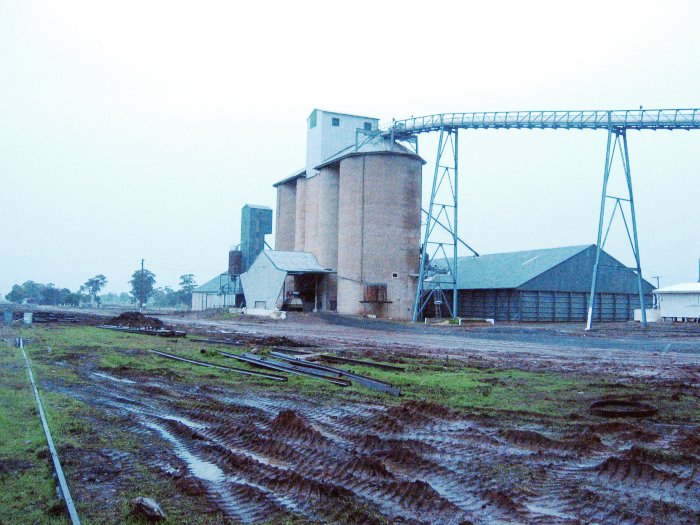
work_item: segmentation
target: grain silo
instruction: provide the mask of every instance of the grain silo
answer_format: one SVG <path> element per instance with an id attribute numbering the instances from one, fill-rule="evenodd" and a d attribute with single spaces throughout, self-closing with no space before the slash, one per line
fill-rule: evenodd
<path id="1" fill-rule="evenodd" d="M 294 251 L 314 253 L 320 265 L 333 271 L 320 282 L 320 308 L 351 314 L 368 314 L 399 319 L 410 319 L 417 281 L 419 259 L 421 204 L 421 177 L 422 159 L 411 151 L 373 132 L 377 129 L 377 119 L 314 110 L 308 121 L 307 168 L 276 184 L 278 195 L 276 250 L 288 250 L 293 243 Z M 360 134 L 363 140 L 355 141 Z"/>

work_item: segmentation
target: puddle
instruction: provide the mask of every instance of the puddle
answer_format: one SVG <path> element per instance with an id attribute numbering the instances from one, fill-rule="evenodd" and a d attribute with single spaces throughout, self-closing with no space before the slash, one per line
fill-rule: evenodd
<path id="1" fill-rule="evenodd" d="M 206 428 L 206 425 L 195 422 L 185 418 L 168 414 L 160 414 L 155 417 L 166 420 L 175 421 L 181 423 L 186 426 L 193 429 L 199 429 Z"/>
<path id="2" fill-rule="evenodd" d="M 136 384 L 136 381 L 131 380 L 123 378 L 119 378 L 106 374 L 98 372 L 93 372 L 91 375 L 117 382 L 129 384 Z"/>
<path id="3" fill-rule="evenodd" d="M 223 481 L 225 477 L 224 473 L 217 465 L 200 459 L 186 449 L 179 440 L 165 429 L 153 422 L 143 422 L 146 426 L 157 432 L 160 436 L 174 445 L 174 451 L 178 457 L 187 463 L 189 469 L 194 476 L 208 482 L 215 483 Z"/>

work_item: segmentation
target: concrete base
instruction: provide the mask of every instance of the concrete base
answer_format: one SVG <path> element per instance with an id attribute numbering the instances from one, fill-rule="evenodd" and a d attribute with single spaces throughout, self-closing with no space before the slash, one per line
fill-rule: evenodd
<path id="1" fill-rule="evenodd" d="M 264 317 L 268 317 L 274 319 L 286 319 L 286 312 L 278 310 L 272 310 L 256 308 L 246 308 L 244 312 L 247 315 Z"/>

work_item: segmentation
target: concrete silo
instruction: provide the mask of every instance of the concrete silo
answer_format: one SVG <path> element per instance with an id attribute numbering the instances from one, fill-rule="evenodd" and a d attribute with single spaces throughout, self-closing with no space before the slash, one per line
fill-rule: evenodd
<path id="1" fill-rule="evenodd" d="M 306 169 L 276 184 L 278 195 L 276 250 L 288 249 L 294 239 L 294 250 L 313 253 L 321 266 L 335 272 L 324 277 L 320 284 L 321 308 L 351 314 L 371 314 L 398 319 L 410 319 L 418 275 L 421 217 L 421 179 L 422 159 L 406 148 L 371 132 L 376 131 L 377 119 L 315 110 L 309 120 Z M 362 134 L 362 145 L 356 149 L 356 134 Z"/>
<path id="2" fill-rule="evenodd" d="M 338 285 L 338 310 L 345 313 L 366 314 L 409 320 L 415 295 L 419 265 L 419 256 L 421 217 L 421 179 L 422 159 L 405 148 L 378 137 L 339 160 L 338 259 L 337 273 Z"/>

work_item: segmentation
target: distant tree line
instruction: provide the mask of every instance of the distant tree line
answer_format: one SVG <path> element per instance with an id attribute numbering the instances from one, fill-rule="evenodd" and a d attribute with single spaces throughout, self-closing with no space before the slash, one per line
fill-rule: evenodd
<path id="1" fill-rule="evenodd" d="M 27 280 L 24 284 L 15 284 L 5 298 L 9 301 L 16 303 L 25 303 L 44 305 L 65 305 L 78 306 L 82 304 L 104 305 L 117 305 L 144 304 L 155 307 L 190 307 L 193 290 L 197 287 L 193 273 L 180 276 L 179 290 L 173 290 L 170 286 L 155 288 L 155 274 L 144 268 L 135 271 L 129 283 L 131 287 L 131 294 L 123 292 L 119 294 L 113 293 L 99 294 L 108 281 L 106 277 L 100 274 L 87 280 L 77 291 L 73 292 L 67 288 L 58 288 L 52 283 L 45 284 Z"/>
<path id="2" fill-rule="evenodd" d="M 9 293 L 5 295 L 6 300 L 16 303 L 20 303 L 24 302 L 43 305 L 68 305 L 77 306 L 84 302 L 89 302 L 89 296 L 81 294 L 77 292 L 72 292 L 66 288 L 58 288 L 52 283 L 45 284 L 36 282 L 29 280 L 22 284 L 15 284 Z"/>

